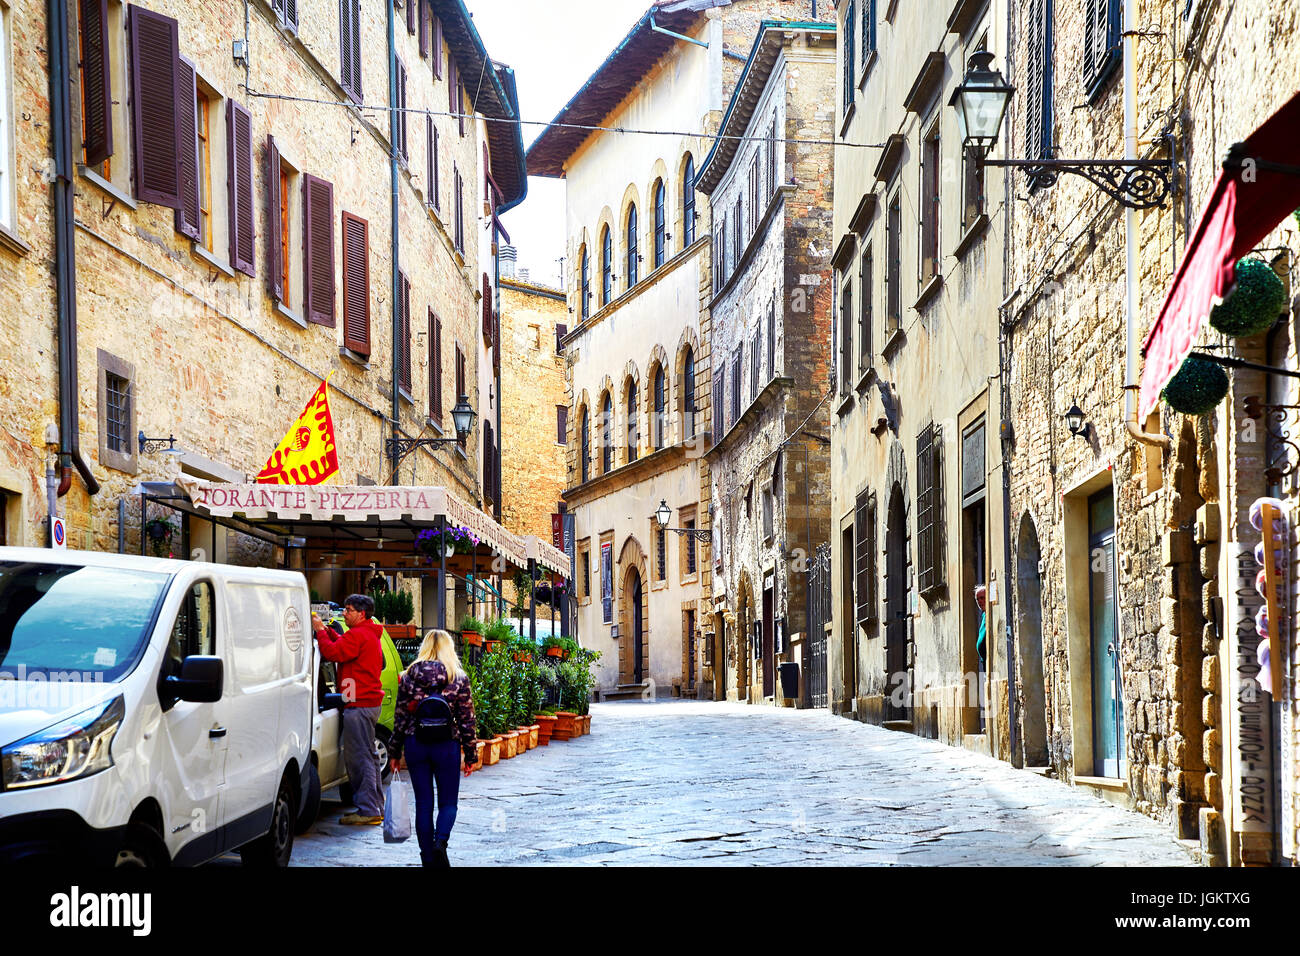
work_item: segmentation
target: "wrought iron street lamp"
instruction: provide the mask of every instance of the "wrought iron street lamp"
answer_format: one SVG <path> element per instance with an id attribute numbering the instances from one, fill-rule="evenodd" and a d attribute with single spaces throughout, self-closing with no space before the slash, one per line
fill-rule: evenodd
<path id="1" fill-rule="evenodd" d="M 1036 186 L 1051 187 L 1061 173 L 1083 176 L 1126 208 L 1140 209 L 1160 207 L 1165 204 L 1175 178 L 1174 159 L 1020 159 L 990 160 L 985 157 L 995 146 L 1010 98 L 1015 91 L 992 65 L 993 53 L 981 51 L 969 57 L 967 73 L 949 101 L 955 110 L 964 147 L 971 151 L 981 166 L 1023 168 Z"/>
<path id="2" fill-rule="evenodd" d="M 163 452 L 170 458 L 177 459 L 183 454 L 182 449 L 176 448 L 174 435 L 170 435 L 166 438 L 148 438 L 141 429 L 137 436 L 137 446 L 139 453 L 148 454 Z"/>
<path id="3" fill-rule="evenodd" d="M 661 499 L 661 504 L 655 511 L 654 516 L 661 530 L 673 532 L 680 535 L 687 535 L 699 541 L 711 541 L 712 533 L 710 529 L 671 528 L 667 526 L 671 518 L 672 510 L 666 503 L 666 499 Z"/>
<path id="4" fill-rule="evenodd" d="M 1091 428 L 1085 421 L 1084 413 L 1075 402 L 1065 414 L 1068 429 L 1073 436 L 1088 440 Z"/>
<path id="5" fill-rule="evenodd" d="M 394 472 L 404 458 L 418 447 L 436 448 L 447 444 L 463 442 L 472 431 L 476 415 L 475 411 L 469 403 L 467 395 L 462 394 L 452 410 L 451 415 L 456 436 L 448 438 L 388 438 L 385 445 L 386 455 L 392 460 Z"/>

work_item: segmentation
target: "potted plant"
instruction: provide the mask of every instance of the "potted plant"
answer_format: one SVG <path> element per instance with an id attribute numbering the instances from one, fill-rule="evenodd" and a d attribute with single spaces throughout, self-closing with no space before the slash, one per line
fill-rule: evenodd
<path id="1" fill-rule="evenodd" d="M 417 637 L 417 628 L 410 623 L 414 616 L 414 603 L 412 594 L 404 589 L 380 595 L 385 601 L 386 607 L 384 618 L 390 638 L 394 640 L 411 640 Z"/>
<path id="2" fill-rule="evenodd" d="M 538 730 L 538 745 L 545 746 L 549 745 L 550 740 L 554 726 L 556 722 L 556 718 L 554 713 L 543 712 L 535 715 L 534 720 Z"/>
<path id="3" fill-rule="evenodd" d="M 481 646 L 484 627 L 481 621 L 472 615 L 467 614 L 460 620 L 460 631 L 465 644 L 469 646 Z"/>
<path id="4" fill-rule="evenodd" d="M 178 525 L 169 518 L 152 518 L 145 524 L 145 532 L 150 542 L 151 549 L 156 556 L 171 556 L 170 542 L 173 536 L 178 529 Z"/>
<path id="5" fill-rule="evenodd" d="M 550 636 L 543 640 L 542 647 L 548 657 L 561 658 L 565 656 L 565 649 L 563 645 L 564 638 L 557 636 Z"/>
<path id="6" fill-rule="evenodd" d="M 502 618 L 496 618 L 486 625 L 484 635 L 485 649 L 489 654 L 500 645 L 508 641 L 516 632 L 509 622 Z"/>

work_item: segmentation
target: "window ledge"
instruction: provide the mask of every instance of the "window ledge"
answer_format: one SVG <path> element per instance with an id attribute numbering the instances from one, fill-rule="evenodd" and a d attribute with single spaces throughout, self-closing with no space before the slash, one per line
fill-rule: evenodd
<path id="1" fill-rule="evenodd" d="M 859 378 L 854 389 L 860 394 L 868 389 L 877 376 L 874 367 L 869 367 Z"/>
<path id="2" fill-rule="evenodd" d="M 30 251 L 30 247 L 20 239 L 6 227 L 0 225 L 0 246 L 17 255 L 22 256 L 26 256 Z"/>
<path id="3" fill-rule="evenodd" d="M 882 355 L 887 355 L 898 347 L 904 341 L 905 336 L 901 326 L 889 333 L 881 349 Z"/>
<path id="4" fill-rule="evenodd" d="M 932 276 L 923 285 L 913 306 L 913 310 L 919 310 L 927 305 L 937 292 L 943 283 L 943 275 L 940 273 Z"/>
<path id="5" fill-rule="evenodd" d="M 836 409 L 837 416 L 844 416 L 853 407 L 855 400 L 855 395 L 850 391 L 843 396 Z"/>
<path id="6" fill-rule="evenodd" d="M 1072 779 L 1074 783 L 1117 792 L 1128 792 L 1128 782 L 1122 778 L 1114 778 L 1079 775 L 1075 774 Z"/>
<path id="7" fill-rule="evenodd" d="M 698 573 L 689 574 L 681 578 L 680 583 L 683 586 L 698 583 Z"/>
<path id="8" fill-rule="evenodd" d="M 235 272 L 229 265 L 217 257 L 200 244 L 191 240 L 191 250 L 192 254 L 231 279 L 235 277 Z"/>
<path id="9" fill-rule="evenodd" d="M 851 102 L 844 114 L 841 124 L 839 135 L 842 140 L 846 136 L 847 129 L 851 122 L 855 112 L 856 104 Z"/>
<path id="10" fill-rule="evenodd" d="M 868 76 L 878 59 L 878 51 L 873 49 L 867 55 L 858 77 L 857 86 L 858 90 L 863 90 Z"/>
<path id="11" fill-rule="evenodd" d="M 668 589 L 668 581 L 664 579 L 662 580 L 656 580 L 651 582 L 651 591 L 660 591 Z"/>
<path id="12" fill-rule="evenodd" d="M 82 177 L 93 184 L 119 202 L 133 210 L 137 208 L 136 200 L 120 190 L 110 182 L 84 165 L 78 164 L 78 171 Z"/>
<path id="13" fill-rule="evenodd" d="M 397 390 L 400 398 L 408 405 L 414 405 L 415 401 L 407 389 L 404 388 L 399 385 Z"/>
<path id="14" fill-rule="evenodd" d="M 370 370 L 370 366 L 369 357 L 363 355 L 345 347 L 340 347 L 339 352 L 340 356 L 368 371 Z"/>
<path id="15" fill-rule="evenodd" d="M 980 213 L 971 223 L 959 241 L 953 253 L 956 258 L 961 259 L 974 245 L 986 230 L 990 220 L 987 213 Z"/>
<path id="16" fill-rule="evenodd" d="M 274 305 L 274 311 L 278 314 L 304 329 L 309 327 L 307 321 L 287 307 L 280 301 L 276 301 Z"/>

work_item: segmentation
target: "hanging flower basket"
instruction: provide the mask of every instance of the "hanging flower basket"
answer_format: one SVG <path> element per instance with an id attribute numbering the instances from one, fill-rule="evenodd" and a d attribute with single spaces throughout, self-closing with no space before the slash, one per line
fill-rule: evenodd
<path id="1" fill-rule="evenodd" d="M 1229 388 L 1229 382 L 1226 372 L 1216 363 L 1203 359 L 1189 357 L 1161 392 L 1161 398 L 1171 409 L 1187 415 L 1203 415 L 1218 405 L 1226 395 Z"/>
<path id="2" fill-rule="evenodd" d="M 1212 309 L 1209 320 L 1212 327 L 1227 336 L 1247 336 L 1257 334 L 1269 329 L 1286 308 L 1286 295 L 1283 283 L 1269 264 L 1259 259 L 1247 257 L 1236 262 L 1233 290 L 1222 303 Z"/>

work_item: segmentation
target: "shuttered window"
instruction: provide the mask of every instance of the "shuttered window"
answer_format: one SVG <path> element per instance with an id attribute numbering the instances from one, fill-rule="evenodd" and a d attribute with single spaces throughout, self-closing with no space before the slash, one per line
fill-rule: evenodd
<path id="1" fill-rule="evenodd" d="M 767 333 L 767 353 L 768 357 L 767 370 L 767 376 L 770 381 L 776 374 L 775 356 L 776 348 L 776 326 L 775 299 L 769 305 Z"/>
<path id="2" fill-rule="evenodd" d="M 638 387 L 633 381 L 628 387 L 627 396 L 627 416 L 626 427 L 627 449 L 627 462 L 637 461 L 638 456 L 639 442 Z"/>
<path id="3" fill-rule="evenodd" d="M 859 355 L 860 374 L 871 368 L 873 359 L 872 334 L 873 270 L 874 265 L 873 250 L 869 244 L 863 251 L 859 265 L 859 317 L 858 321 Z"/>
<path id="4" fill-rule="evenodd" d="M 464 219 L 463 196 L 463 181 L 457 165 L 453 163 L 453 192 L 452 196 L 453 210 L 453 240 L 455 249 L 463 255 L 464 251 Z"/>
<path id="5" fill-rule="evenodd" d="M 876 584 L 876 500 L 874 494 L 864 491 L 857 496 L 855 512 L 854 545 L 854 573 L 856 584 L 856 619 L 859 625 L 865 627 L 877 619 Z"/>
<path id="6" fill-rule="evenodd" d="M 579 451 L 581 466 L 581 479 L 583 483 L 590 479 L 590 419 L 589 410 L 584 406 L 581 416 L 581 430 Z"/>
<path id="7" fill-rule="evenodd" d="M 409 396 L 411 389 L 411 335 L 410 312 L 411 284 L 409 278 L 399 270 L 398 275 L 398 287 L 395 305 L 397 313 L 398 340 L 395 344 L 394 350 L 397 361 L 398 380 L 399 388 Z"/>
<path id="8" fill-rule="evenodd" d="M 555 341 L 556 353 L 561 355 L 564 351 L 564 345 L 563 341 L 568 333 L 568 328 L 566 323 L 556 323 Z"/>
<path id="9" fill-rule="evenodd" d="M 360 0 L 340 0 L 340 83 L 345 92 L 356 102 L 361 103 L 363 96 L 361 58 L 360 19 Z"/>
<path id="10" fill-rule="evenodd" d="M 272 9 L 276 16 L 277 21 L 292 32 L 296 33 L 299 25 L 298 14 L 298 0 L 271 0 Z"/>
<path id="11" fill-rule="evenodd" d="M 602 305 L 608 304 L 612 298 L 613 281 L 612 264 L 612 235 L 609 227 L 605 226 L 602 233 Z"/>
<path id="12" fill-rule="evenodd" d="M 443 33 L 441 19 L 435 15 L 432 20 L 433 28 L 433 58 L 432 65 L 435 78 L 439 79 L 443 78 Z"/>
<path id="13" fill-rule="evenodd" d="M 407 72 L 401 60 L 396 59 L 396 118 L 397 146 L 399 154 L 404 161 L 409 161 L 408 142 L 407 132 L 408 128 L 407 117 Z"/>
<path id="14" fill-rule="evenodd" d="M 459 403 L 461 396 L 466 396 L 466 362 L 464 353 L 458 343 L 455 350 L 455 392 L 456 402 Z M 458 437 L 458 445 L 463 450 L 466 446 L 466 437 Z"/>
<path id="15" fill-rule="evenodd" d="M 1051 133 L 1053 121 L 1052 110 L 1053 93 L 1052 40 L 1052 0 L 1029 0 L 1026 15 L 1026 71 L 1027 81 L 1026 110 L 1026 156 L 1031 159 L 1051 158 L 1053 145 Z M 1035 178 L 1031 169 L 1026 175 L 1034 186 Z"/>
<path id="16" fill-rule="evenodd" d="M 603 400 L 601 412 L 601 419 L 599 424 L 601 437 L 602 474 L 610 472 L 613 467 L 613 425 L 612 400 L 610 394 L 606 392 Z"/>
<path id="17" fill-rule="evenodd" d="M 227 100 L 227 121 L 229 253 L 231 267 L 250 276 L 255 276 L 255 225 L 253 187 L 252 121 L 250 112 L 232 100 Z"/>
<path id="18" fill-rule="evenodd" d="M 136 199 L 176 209 L 180 207 L 179 116 L 181 81 L 177 22 L 173 19 L 130 5 L 128 12 L 131 66 L 133 155 Z"/>
<path id="19" fill-rule="evenodd" d="M 729 421 L 732 426 L 739 421 L 741 414 L 741 392 L 743 368 L 743 343 L 737 349 L 733 357 L 731 379 L 732 377 L 731 413 Z"/>
<path id="20" fill-rule="evenodd" d="M 942 434 L 939 426 L 930 423 L 919 435 L 917 441 L 917 475 L 918 586 L 922 594 L 932 591 L 944 584 L 942 493 L 942 461 L 941 448 Z"/>
<path id="21" fill-rule="evenodd" d="M 284 243 L 286 227 L 282 214 L 282 184 L 280 155 L 273 136 L 268 136 L 266 149 L 267 215 L 269 234 L 267 239 L 268 273 L 267 279 L 270 292 L 275 301 L 283 302 L 285 298 L 284 267 Z"/>
<path id="22" fill-rule="evenodd" d="M 939 127 L 937 122 L 924 140 L 922 148 L 920 207 L 921 246 L 919 265 L 921 282 L 925 282 L 940 273 L 940 251 L 941 169 Z"/>
<path id="23" fill-rule="evenodd" d="M 864 67 L 870 53 L 876 51 L 876 0 L 858 0 L 861 4 L 861 46 L 862 52 L 861 59 Z"/>
<path id="24" fill-rule="evenodd" d="M 567 406 L 563 405 L 556 405 L 556 410 L 557 432 L 556 442 L 563 445 L 567 443 Z"/>
<path id="25" fill-rule="evenodd" d="M 843 56 L 842 66 L 843 98 L 843 113 L 847 114 L 854 101 L 855 82 L 857 63 L 855 52 L 856 48 L 856 7 L 853 0 L 849 0 L 846 10 L 842 36 Z"/>
<path id="26" fill-rule="evenodd" d="M 495 435 L 490 421 L 484 423 L 483 438 L 483 461 L 482 468 L 485 499 L 490 502 L 499 501 L 499 470 L 496 465 L 495 442 Z"/>
<path id="27" fill-rule="evenodd" d="M 681 401 L 684 415 L 683 428 L 685 438 L 693 438 L 696 432 L 696 381 L 695 362 L 692 348 L 687 345 L 683 366 L 683 376 Z"/>
<path id="28" fill-rule="evenodd" d="M 666 249 L 666 227 L 665 188 L 662 180 L 657 180 L 654 189 L 654 267 L 657 268 L 664 263 Z"/>
<path id="29" fill-rule="evenodd" d="M 1099 95 L 1122 58 L 1120 40 L 1122 11 L 1119 0 L 1085 0 L 1085 26 L 1083 72 L 1084 79 L 1090 100 Z"/>
<path id="30" fill-rule="evenodd" d="M 84 163 L 89 167 L 97 167 L 113 154 L 112 123 L 112 105 L 107 0 L 79 0 L 81 71 L 81 83 Z"/>
<path id="31" fill-rule="evenodd" d="M 417 29 L 417 15 L 419 7 L 423 6 L 424 0 L 405 0 L 406 6 L 406 27 L 409 34 L 415 34 Z"/>
<path id="32" fill-rule="evenodd" d="M 899 194 L 895 192 L 888 208 L 886 227 L 886 329 L 890 334 L 901 327 L 901 202 Z"/>
<path id="33" fill-rule="evenodd" d="M 589 316 L 589 311 L 591 295 L 590 288 L 590 268 L 588 247 L 584 244 L 580 253 L 580 318 L 585 321 Z"/>
<path id="34" fill-rule="evenodd" d="M 430 416 L 441 428 L 443 421 L 443 409 L 442 334 L 441 319 L 430 310 L 429 315 L 429 328 L 430 340 L 429 353 L 430 375 L 429 391 L 430 397 Z"/>
<path id="35" fill-rule="evenodd" d="M 713 391 L 714 442 L 720 441 L 726 430 L 725 421 L 725 398 L 726 394 L 725 385 L 726 363 L 719 363 L 714 376 Z"/>
<path id="36" fill-rule="evenodd" d="M 757 329 L 753 336 L 751 347 L 750 366 L 750 402 L 755 401 L 758 395 L 761 363 L 761 333 Z"/>
<path id="37" fill-rule="evenodd" d="M 433 209 L 440 211 L 439 169 L 438 158 L 438 132 L 431 116 L 426 116 L 427 179 L 426 190 L 426 200 Z"/>
<path id="38" fill-rule="evenodd" d="M 777 158 L 780 145 L 777 139 L 777 124 L 774 118 L 769 131 L 768 154 L 768 194 L 769 198 L 774 195 L 778 186 L 778 163 Z"/>
<path id="39" fill-rule="evenodd" d="M 695 182 L 695 167 L 693 157 L 687 156 L 682 182 L 683 198 L 683 249 L 694 243 L 696 234 Z"/>
<path id="40" fill-rule="evenodd" d="M 840 295 L 840 310 L 839 319 L 840 345 L 838 357 L 840 369 L 840 395 L 847 395 L 852 387 L 853 341 L 852 285 L 846 280 Z"/>
<path id="41" fill-rule="evenodd" d="M 635 204 L 629 208 L 626 231 L 626 239 L 627 257 L 625 273 L 628 290 L 637 284 L 639 278 L 638 225 L 637 210 Z"/>
<path id="42" fill-rule="evenodd" d="M 493 292 L 489 276 L 485 271 L 482 276 L 481 310 L 484 342 L 486 347 L 491 347 L 493 339 Z"/>
<path id="43" fill-rule="evenodd" d="M 303 205 L 304 317 L 310 322 L 333 327 L 335 323 L 334 312 L 335 270 L 333 238 L 333 203 L 332 184 L 309 174 L 303 174 Z M 368 330 L 362 339 L 368 343 Z"/>
<path id="44" fill-rule="evenodd" d="M 369 356 L 371 349 L 370 322 L 368 221 L 345 211 L 342 216 L 343 244 L 343 308 L 344 342 L 345 347 L 361 355 Z"/>
<path id="45" fill-rule="evenodd" d="M 197 89 L 194 65 L 182 57 L 178 67 L 177 113 L 180 174 L 180 203 L 175 213 L 175 227 L 177 231 L 193 240 L 201 239 L 198 135 L 197 130 Z"/>
<path id="46" fill-rule="evenodd" d="M 653 388 L 654 418 L 652 425 L 652 435 L 653 447 L 657 450 L 663 448 L 664 444 L 666 398 L 665 393 L 665 376 L 663 367 L 660 365 L 655 368 Z"/>
<path id="47" fill-rule="evenodd" d="M 659 581 L 665 581 L 667 577 L 666 558 L 666 529 L 656 527 L 656 543 L 655 578 Z"/>
<path id="48" fill-rule="evenodd" d="M 429 0 L 419 0 L 419 23 L 418 28 L 420 57 L 429 58 L 431 34 L 430 28 L 431 6 Z"/>

